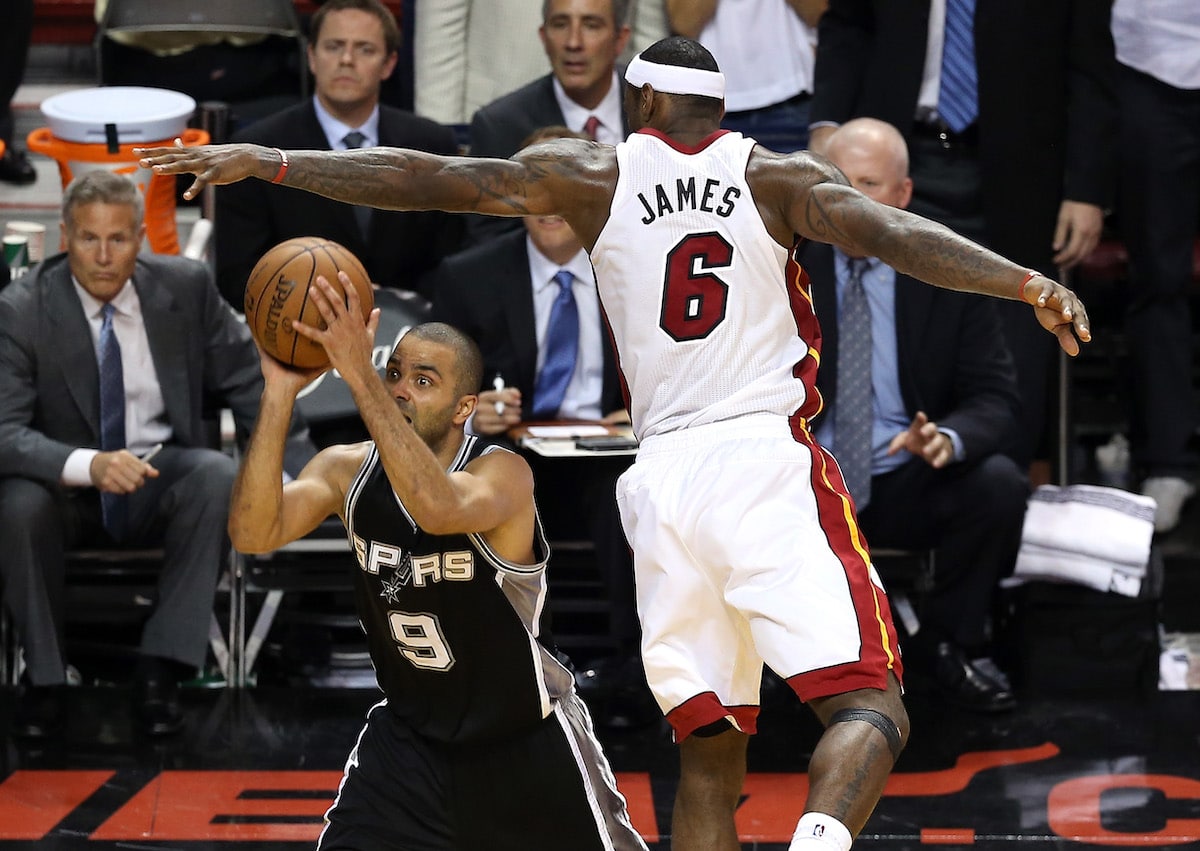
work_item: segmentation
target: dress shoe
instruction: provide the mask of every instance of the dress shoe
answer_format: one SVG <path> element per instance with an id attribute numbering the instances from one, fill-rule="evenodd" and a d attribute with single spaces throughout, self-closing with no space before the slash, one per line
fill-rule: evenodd
<path id="1" fill-rule="evenodd" d="M 60 734 L 65 727 L 66 715 L 65 686 L 23 686 L 19 694 L 17 706 L 12 722 L 12 732 L 14 736 L 30 739 L 48 739 Z"/>
<path id="2" fill-rule="evenodd" d="M 948 641 L 938 642 L 935 652 L 934 665 L 934 677 L 940 689 L 952 703 L 967 710 L 989 713 L 1007 712 L 1016 707 L 1016 700 L 1010 689 L 969 660 L 960 647 Z"/>
<path id="3" fill-rule="evenodd" d="M 37 178 L 37 173 L 34 167 L 29 161 L 24 152 L 13 148 L 9 147 L 0 159 L 0 181 L 15 184 L 29 184 L 35 182 Z"/>
<path id="4" fill-rule="evenodd" d="M 179 701 L 179 686 L 176 680 L 167 676 L 153 675 L 143 675 L 138 677 L 135 687 L 135 713 L 143 732 L 151 736 L 167 736 L 178 732 L 183 728 L 184 720 Z"/>

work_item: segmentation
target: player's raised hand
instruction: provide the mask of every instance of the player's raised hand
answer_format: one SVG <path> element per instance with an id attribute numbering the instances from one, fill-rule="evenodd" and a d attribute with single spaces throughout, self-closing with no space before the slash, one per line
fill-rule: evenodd
<path id="1" fill-rule="evenodd" d="M 1084 305 L 1074 292 L 1060 283 L 1041 275 L 1033 275 L 1022 284 L 1019 294 L 1020 299 L 1033 306 L 1037 320 L 1045 329 L 1055 334 L 1062 349 L 1072 357 L 1080 352 L 1080 342 L 1087 342 L 1091 340 L 1090 325 Z"/>
<path id="2" fill-rule="evenodd" d="M 332 365 L 348 381 L 353 371 L 364 376 L 376 376 L 372 360 L 374 341 L 381 314 L 380 308 L 373 308 L 367 319 L 363 321 L 359 294 L 345 271 L 339 271 L 337 276 L 342 291 L 333 286 L 324 275 L 318 275 L 310 289 L 310 298 L 321 314 L 324 326 L 319 328 L 293 320 L 292 325 L 295 332 L 323 345 Z"/>
<path id="3" fill-rule="evenodd" d="M 156 174 L 173 174 L 190 173 L 196 175 L 196 179 L 183 195 L 188 199 L 195 198 L 207 185 L 225 185 L 250 177 L 272 180 L 286 172 L 286 155 L 278 149 L 248 144 L 231 144 L 185 147 L 178 138 L 174 146 L 149 148 L 134 148 L 134 153 L 140 157 L 139 162 L 142 167 L 149 168 Z"/>

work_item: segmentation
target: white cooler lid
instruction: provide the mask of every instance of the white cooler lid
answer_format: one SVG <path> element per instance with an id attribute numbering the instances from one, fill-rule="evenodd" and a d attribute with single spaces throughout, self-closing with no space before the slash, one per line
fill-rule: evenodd
<path id="1" fill-rule="evenodd" d="M 46 118 L 52 135 L 64 141 L 103 144 L 109 141 L 111 132 L 115 131 L 117 143 L 121 145 L 169 140 L 184 132 L 196 106 L 194 99 L 182 93 L 160 88 L 114 86 L 74 90 L 55 95 L 41 102 L 41 110 Z"/>

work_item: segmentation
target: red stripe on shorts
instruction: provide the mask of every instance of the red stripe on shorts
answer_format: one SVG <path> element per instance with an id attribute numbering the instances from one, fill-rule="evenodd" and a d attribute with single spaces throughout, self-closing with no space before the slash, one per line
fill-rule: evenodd
<path id="1" fill-rule="evenodd" d="M 831 548 L 843 566 L 859 626 L 860 640 L 860 658 L 852 662 L 795 675 L 786 680 L 802 700 L 843 693 L 860 688 L 886 689 L 889 670 L 902 682 L 903 667 L 898 648 L 898 641 L 886 593 L 871 580 L 869 548 L 860 528 L 841 472 L 828 453 L 818 445 L 806 429 L 793 427 L 793 433 L 797 440 L 807 446 L 812 454 L 812 487 L 821 524 Z"/>
<path id="2" fill-rule="evenodd" d="M 666 717 L 674 731 L 676 742 L 680 742 L 700 728 L 726 718 L 731 719 L 737 728 L 747 734 L 755 734 L 759 706 L 742 706 L 726 707 L 722 705 L 714 692 L 708 691 L 694 696 L 667 713 Z"/>

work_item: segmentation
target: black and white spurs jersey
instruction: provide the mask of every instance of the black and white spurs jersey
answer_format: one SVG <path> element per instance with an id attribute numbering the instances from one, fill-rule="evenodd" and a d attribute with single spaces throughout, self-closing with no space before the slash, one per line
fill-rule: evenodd
<path id="1" fill-rule="evenodd" d="M 536 524 L 535 564 L 513 564 L 498 557 L 479 534 L 435 536 L 418 528 L 388 480 L 374 444 L 348 492 L 345 509 L 349 537 L 358 565 L 355 581 L 359 617 L 365 629 L 377 678 L 390 708 L 422 734 L 437 741 L 457 743 L 494 739 L 533 725 L 551 713 L 555 700 L 572 689 L 572 676 L 539 640 L 539 622 L 546 604 L 548 547 L 539 517 Z M 470 461 L 490 451 L 506 451 L 467 435 L 449 471 L 462 470 Z"/>

